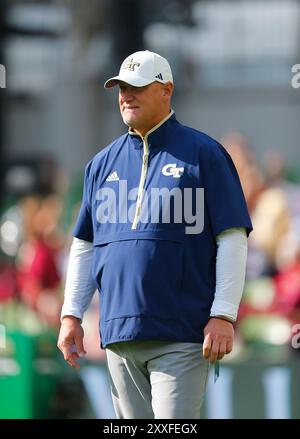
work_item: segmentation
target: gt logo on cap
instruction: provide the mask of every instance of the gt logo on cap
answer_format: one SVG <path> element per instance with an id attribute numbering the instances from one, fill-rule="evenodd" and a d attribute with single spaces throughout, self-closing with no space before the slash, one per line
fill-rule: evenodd
<path id="1" fill-rule="evenodd" d="M 122 67 L 122 69 L 127 69 L 131 71 L 134 71 L 135 69 L 135 67 L 139 67 L 140 65 L 140 63 L 136 62 L 133 61 L 133 58 L 132 58 L 128 60 L 127 60 Z"/>
<path id="2" fill-rule="evenodd" d="M 183 172 L 185 168 L 181 167 L 176 168 L 176 164 L 166 164 L 162 169 L 162 174 L 166 176 L 173 176 L 173 178 L 179 178 Z"/>

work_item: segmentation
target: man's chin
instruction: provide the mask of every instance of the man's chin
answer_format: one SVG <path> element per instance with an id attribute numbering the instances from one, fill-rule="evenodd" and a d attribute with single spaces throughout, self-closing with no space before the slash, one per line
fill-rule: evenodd
<path id="1" fill-rule="evenodd" d="M 135 124 L 133 120 L 130 118 L 123 117 L 123 121 L 125 125 L 126 124 L 129 127 L 133 129 L 135 128 Z"/>

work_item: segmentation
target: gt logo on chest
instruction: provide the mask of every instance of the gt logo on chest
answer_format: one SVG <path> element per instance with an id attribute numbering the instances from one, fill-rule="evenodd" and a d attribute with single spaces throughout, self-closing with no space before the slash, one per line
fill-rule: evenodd
<path id="1" fill-rule="evenodd" d="M 176 168 L 176 164 L 166 164 L 162 169 L 162 174 L 166 176 L 173 176 L 173 178 L 179 178 L 183 172 L 185 168 L 181 167 Z"/>

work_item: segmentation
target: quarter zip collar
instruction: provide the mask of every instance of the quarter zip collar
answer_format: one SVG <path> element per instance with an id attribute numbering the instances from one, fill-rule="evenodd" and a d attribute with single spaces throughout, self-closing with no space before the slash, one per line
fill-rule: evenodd
<path id="1" fill-rule="evenodd" d="M 152 128 L 143 136 L 139 133 L 135 131 L 131 128 L 129 128 L 128 132 L 132 138 L 132 139 L 137 138 L 139 138 L 143 140 L 147 139 L 148 143 L 152 145 L 152 139 L 155 134 L 155 138 L 160 135 L 161 130 L 166 122 L 171 118 L 175 119 L 175 114 L 173 109 L 172 108 L 168 115 L 164 118 L 156 125 Z M 142 144 L 140 144 L 140 147 L 142 147 Z"/>
<path id="2" fill-rule="evenodd" d="M 160 127 L 168 120 L 173 116 L 174 112 L 172 109 L 169 114 L 155 126 L 150 130 L 143 136 L 140 134 L 129 130 L 130 135 L 137 136 L 142 139 L 143 147 L 143 152 L 141 172 L 139 185 L 138 190 L 137 200 L 135 214 L 132 226 L 132 230 L 136 230 L 141 217 L 142 205 L 143 196 L 145 187 L 148 168 L 149 158 L 149 137 L 153 132 L 157 133 Z"/>

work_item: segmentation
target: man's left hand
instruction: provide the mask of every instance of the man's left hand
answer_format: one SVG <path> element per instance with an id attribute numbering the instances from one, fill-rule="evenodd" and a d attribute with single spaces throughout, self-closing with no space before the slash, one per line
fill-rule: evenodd
<path id="1" fill-rule="evenodd" d="M 216 317 L 211 317 L 208 322 L 204 329 L 204 334 L 203 353 L 204 357 L 212 363 L 222 359 L 225 354 L 229 354 L 232 350 L 233 346 L 234 330 L 232 323 L 223 319 Z"/>

